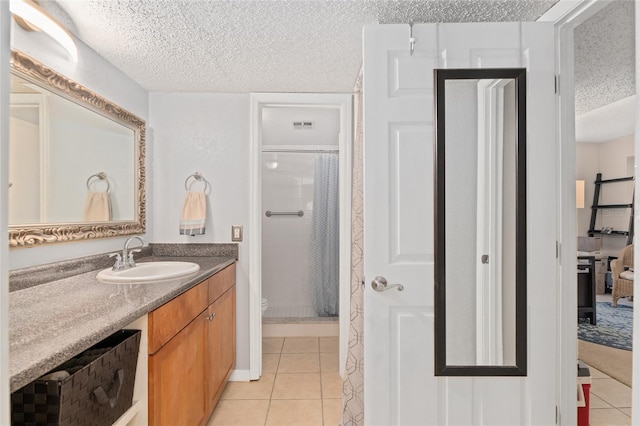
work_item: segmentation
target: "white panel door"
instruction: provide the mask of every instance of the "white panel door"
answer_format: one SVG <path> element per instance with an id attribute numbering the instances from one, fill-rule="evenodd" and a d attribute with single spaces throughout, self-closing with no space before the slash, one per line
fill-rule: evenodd
<path id="1" fill-rule="evenodd" d="M 409 25 L 371 25 L 364 28 L 364 57 L 365 269 L 365 423 L 369 425 L 476 425 L 555 424 L 556 388 L 556 261 L 555 257 L 556 209 L 554 71 L 554 31 L 551 23 L 467 23 L 463 24 L 414 24 L 415 52 L 409 55 Z M 434 175 L 433 68 L 480 68 L 527 67 L 527 160 L 528 344 L 528 377 L 434 377 Z M 371 282 L 377 276 L 385 277 L 389 284 L 403 284 L 403 292 L 395 288 L 382 292 L 373 291 Z M 475 177 L 469 177 L 469 184 L 475 186 Z"/>

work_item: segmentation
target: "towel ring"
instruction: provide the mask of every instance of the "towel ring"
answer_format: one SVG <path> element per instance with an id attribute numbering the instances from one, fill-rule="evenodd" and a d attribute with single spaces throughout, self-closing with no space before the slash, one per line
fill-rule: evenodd
<path id="1" fill-rule="evenodd" d="M 185 181 L 185 188 L 188 192 L 190 189 L 190 185 L 192 184 L 196 182 L 193 182 L 189 185 L 189 180 L 192 178 L 199 182 L 203 182 L 205 185 L 203 192 L 207 193 L 207 190 L 211 188 L 211 186 L 209 183 L 203 176 L 200 172 L 195 172 L 195 173 L 187 177 Z"/>
<path id="2" fill-rule="evenodd" d="M 86 185 L 88 190 L 92 191 L 91 190 L 90 184 L 92 183 L 92 179 L 96 178 L 100 180 L 101 181 L 105 181 L 107 185 L 106 192 L 109 192 L 110 188 L 110 185 L 107 174 L 104 172 L 100 172 L 90 176 L 87 180 Z"/>

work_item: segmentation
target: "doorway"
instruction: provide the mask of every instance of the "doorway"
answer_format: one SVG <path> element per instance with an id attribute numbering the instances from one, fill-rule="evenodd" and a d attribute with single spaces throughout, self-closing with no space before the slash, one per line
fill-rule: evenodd
<path id="1" fill-rule="evenodd" d="M 580 299 L 585 288 L 583 279 L 591 274 L 580 271 L 584 257 L 579 259 L 578 290 L 578 359 L 590 366 L 590 419 L 592 424 L 626 424 L 630 422 L 632 369 L 633 281 L 623 281 L 619 277 L 623 268 L 633 266 L 633 249 L 629 248 L 623 256 L 623 251 L 634 239 L 633 218 L 634 204 L 635 146 L 634 135 L 635 131 L 634 42 L 634 1 L 611 2 L 574 29 L 575 66 L 576 152 L 576 181 L 584 181 L 584 191 L 577 191 L 576 201 L 584 195 L 583 207 L 576 210 L 576 230 L 578 255 L 593 255 L 594 263 L 589 287 L 595 295 L 591 300 Z M 593 320 L 580 313 L 585 305 L 593 307 Z"/>
<path id="2" fill-rule="evenodd" d="M 262 372 L 262 337 L 279 334 L 291 336 L 303 329 L 318 335 L 326 335 L 333 324 L 339 335 L 340 375 L 344 372 L 349 324 L 351 213 L 352 94 L 287 94 L 251 94 L 251 190 L 250 237 L 251 241 L 250 266 L 250 380 L 258 379 Z M 328 127 L 328 133 L 335 135 L 315 137 Z"/>
<path id="3" fill-rule="evenodd" d="M 575 285 L 576 277 L 577 226 L 579 222 L 576 209 L 576 131 L 576 115 L 574 78 L 575 72 L 575 60 L 574 60 L 576 29 L 579 25 L 585 22 L 611 3 L 606 1 L 573 2 L 559 3 L 553 12 L 540 19 L 555 22 L 558 36 L 556 80 L 556 88 L 558 95 L 559 131 L 557 163 L 560 174 L 561 186 L 559 202 L 561 218 L 557 236 L 558 243 L 557 250 L 558 261 L 561 266 L 559 272 L 561 285 L 558 289 L 559 301 L 557 314 L 561 325 L 559 336 L 558 370 L 559 386 L 558 402 L 561 424 L 577 424 L 575 391 L 576 375 L 575 364 L 578 357 L 576 345 L 577 333 L 576 307 L 578 303 Z M 591 200 L 586 196 L 585 203 L 590 207 Z M 596 176 L 591 176 L 588 181 L 593 182 Z M 586 215 L 591 215 L 588 207 Z M 632 35 L 637 41 L 637 35 Z"/>

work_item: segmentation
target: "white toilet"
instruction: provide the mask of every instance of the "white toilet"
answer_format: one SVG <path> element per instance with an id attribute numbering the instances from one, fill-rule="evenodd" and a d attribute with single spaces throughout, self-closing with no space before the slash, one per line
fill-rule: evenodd
<path id="1" fill-rule="evenodd" d="M 268 305 L 268 301 L 266 298 L 262 297 L 261 302 L 262 316 L 264 316 L 266 311 L 267 311 Z"/>

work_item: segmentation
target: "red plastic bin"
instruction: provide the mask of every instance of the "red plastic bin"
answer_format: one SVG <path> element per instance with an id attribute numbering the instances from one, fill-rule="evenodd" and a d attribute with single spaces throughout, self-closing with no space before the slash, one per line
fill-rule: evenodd
<path id="1" fill-rule="evenodd" d="M 578 403 L 578 426 L 589 426 L 590 395 L 591 379 L 590 372 L 588 366 L 581 361 L 578 361 L 578 375 L 577 379 Z"/>

